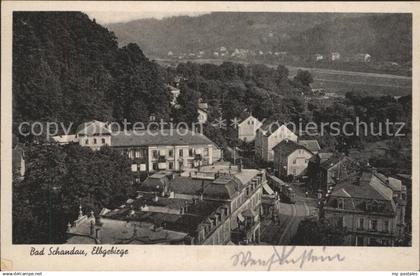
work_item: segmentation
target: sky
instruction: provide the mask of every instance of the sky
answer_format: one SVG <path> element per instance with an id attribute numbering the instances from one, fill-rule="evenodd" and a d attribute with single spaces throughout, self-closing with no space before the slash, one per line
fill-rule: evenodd
<path id="1" fill-rule="evenodd" d="M 97 11 L 84 11 L 91 19 L 95 18 L 96 21 L 101 24 L 107 24 L 121 22 L 126 22 L 138 19 L 148 18 L 152 18 L 161 19 L 165 17 L 178 16 L 182 15 L 195 16 L 207 13 L 205 12 L 197 12 L 167 11 L 149 11 L 127 12 L 119 12 Z"/>

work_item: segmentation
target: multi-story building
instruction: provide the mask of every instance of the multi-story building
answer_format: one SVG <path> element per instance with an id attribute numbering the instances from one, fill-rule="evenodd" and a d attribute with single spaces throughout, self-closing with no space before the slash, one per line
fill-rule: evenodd
<path id="1" fill-rule="evenodd" d="M 273 148 L 282 141 L 286 139 L 296 142 L 298 137 L 284 124 L 279 124 L 281 123 L 277 122 L 268 122 L 263 124 L 257 131 L 255 141 L 255 146 L 256 156 L 262 160 L 267 161 L 274 161 L 274 153 Z"/>
<path id="2" fill-rule="evenodd" d="M 262 126 L 262 122 L 261 122 L 251 114 L 243 118 L 243 119 L 238 125 L 238 139 L 243 141 L 246 142 L 251 142 L 255 140 L 256 134 L 258 129 Z"/>
<path id="3" fill-rule="evenodd" d="M 292 141 L 286 139 L 278 144 L 273 148 L 274 154 L 274 171 L 276 175 L 283 178 L 288 176 L 292 176 L 296 177 L 301 176 L 305 173 L 307 168 L 309 159 L 313 156 L 313 153 L 304 146 Z"/>
<path id="4" fill-rule="evenodd" d="M 265 173 L 258 170 L 244 169 L 240 167 L 230 167 L 218 165 L 203 167 L 198 171 L 191 170 L 186 176 L 181 176 L 174 174 L 165 176 L 168 178 L 163 180 L 160 172 L 158 176 L 152 175 L 143 182 L 139 189 L 145 192 L 165 195 L 170 198 L 188 200 L 200 200 L 216 202 L 220 202 L 229 207 L 230 221 L 229 231 L 232 231 L 232 241 L 235 243 L 245 244 L 250 243 L 258 243 L 260 234 L 260 220 L 262 189 L 266 182 Z"/>
<path id="5" fill-rule="evenodd" d="M 325 217 L 334 225 L 342 229 L 349 234 L 345 236 L 345 245 L 362 246 L 392 246 L 396 245 L 403 239 L 405 223 L 406 190 L 399 180 L 377 173 L 373 170 L 362 171 L 358 174 L 339 182 L 327 198 L 323 211 Z"/>
<path id="6" fill-rule="evenodd" d="M 353 175 L 359 173 L 360 165 L 356 161 L 349 157 L 344 155 L 335 154 L 329 153 L 320 153 L 309 159 L 307 170 L 308 180 L 307 184 L 308 188 L 314 192 L 318 192 L 325 194 L 330 186 L 332 186 L 339 182 L 339 181 L 344 180 Z"/>
<path id="7" fill-rule="evenodd" d="M 118 149 L 126 153 L 131 160 L 133 160 L 133 164 L 137 164 L 139 169 L 149 172 L 153 172 L 163 170 L 179 171 L 187 168 L 191 168 L 213 164 L 213 153 L 219 150 L 215 144 L 205 136 L 201 134 L 187 130 L 176 130 L 169 129 L 167 130 L 145 131 L 139 131 L 124 133 L 120 133 L 112 136 L 111 143 L 111 147 Z M 134 172 L 137 169 L 133 167 Z"/>
<path id="8" fill-rule="evenodd" d="M 193 168 L 212 164 L 221 157 L 220 150 L 212 141 L 202 134 L 184 129 L 135 130 L 131 131 L 126 130 L 118 132 L 112 132 L 106 123 L 94 121 L 80 125 L 75 135 L 67 135 L 70 137 L 58 136 L 53 139 L 60 143 L 78 143 L 82 146 L 90 147 L 91 149 L 96 150 L 103 146 L 109 146 L 122 152 L 132 161 L 131 169 L 136 177 L 136 181 L 139 182 L 150 172 L 154 172 L 162 170 L 180 171 L 187 168 Z"/>

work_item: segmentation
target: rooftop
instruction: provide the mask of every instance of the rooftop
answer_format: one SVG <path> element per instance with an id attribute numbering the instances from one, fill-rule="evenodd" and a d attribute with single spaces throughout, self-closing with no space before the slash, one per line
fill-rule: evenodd
<path id="1" fill-rule="evenodd" d="M 303 146 L 309 150 L 309 151 L 313 152 L 317 152 L 321 149 L 319 144 L 317 140 L 299 140 L 298 143 L 299 144 Z"/>
<path id="2" fill-rule="evenodd" d="M 132 146 L 143 146 L 166 145 L 211 145 L 209 144 L 215 145 L 212 141 L 205 136 L 201 134 L 187 130 L 165 129 L 167 130 L 140 130 L 125 132 L 127 133 L 122 132 L 111 136 L 111 145 L 115 147 Z"/>
<path id="3" fill-rule="evenodd" d="M 311 151 L 306 148 L 306 147 L 295 142 L 291 140 L 287 140 L 287 139 L 282 141 L 274 147 L 273 148 L 274 152 L 281 152 L 283 156 L 288 156 L 292 153 L 298 149 L 302 149 L 311 152 L 309 153 L 313 153 Z"/>

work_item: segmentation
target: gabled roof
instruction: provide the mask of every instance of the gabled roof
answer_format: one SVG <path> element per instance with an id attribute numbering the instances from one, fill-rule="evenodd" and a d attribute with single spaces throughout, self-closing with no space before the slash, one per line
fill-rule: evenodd
<path id="1" fill-rule="evenodd" d="M 319 144 L 317 140 L 299 140 L 298 143 L 299 144 L 305 147 L 312 152 L 317 152 L 321 149 Z"/>
<path id="2" fill-rule="evenodd" d="M 192 132 L 188 130 L 177 130 L 175 129 L 171 130 L 167 129 L 165 130 L 144 130 L 130 131 L 126 133 L 122 132 L 115 134 L 111 135 L 111 145 L 116 147 L 123 146 L 137 146 L 172 145 L 207 145 L 211 144 L 214 145 L 214 143 L 204 135 L 197 132 Z"/>
<path id="3" fill-rule="evenodd" d="M 288 156 L 296 150 L 298 149 L 302 149 L 307 151 L 311 153 L 312 155 L 312 152 L 302 145 L 299 144 L 291 140 L 288 140 L 286 139 L 282 141 L 274 147 L 273 148 L 274 152 L 282 152 L 280 153 L 284 156 Z"/>
<path id="4" fill-rule="evenodd" d="M 341 197 L 344 189 L 346 195 L 352 197 L 369 199 L 378 200 L 392 200 L 392 190 L 386 186 L 386 183 L 382 182 L 381 179 L 371 172 L 363 172 L 360 174 L 356 175 L 338 183 L 332 192 L 331 196 Z"/>
<path id="5" fill-rule="evenodd" d="M 265 136 L 270 136 L 280 128 L 283 126 L 288 130 L 293 133 L 291 129 L 287 127 L 287 125 L 281 122 L 277 121 L 270 120 L 266 120 L 258 130 L 258 131 L 262 131 Z"/>
<path id="6" fill-rule="evenodd" d="M 93 120 L 82 124 L 77 127 L 76 131 L 77 135 L 82 135 L 91 136 L 97 134 L 102 134 L 100 135 L 107 134 L 111 134 L 111 132 L 108 128 L 107 123 L 98 121 L 97 120 Z"/>

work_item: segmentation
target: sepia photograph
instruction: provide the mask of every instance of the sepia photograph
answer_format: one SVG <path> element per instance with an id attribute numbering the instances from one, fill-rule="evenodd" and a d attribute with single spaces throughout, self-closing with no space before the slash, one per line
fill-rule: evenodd
<path id="1" fill-rule="evenodd" d="M 418 139 L 418 121 L 413 120 L 413 61 L 413 12 L 298 11 L 276 10 L 271 11 L 199 8 L 195 9 L 130 9 L 130 2 L 123 11 L 81 5 L 77 8 L 44 10 L 13 10 L 10 14 L 10 96 L 5 101 L 2 85 L 2 103 L 9 102 L 11 111 L 2 110 L 2 177 L 4 172 L 5 147 L 9 147 L 10 183 L 2 182 L 2 192 L 9 185 L 10 217 L 6 227 L 2 209 L 2 226 L 9 228 L 11 246 L 27 246 L 26 257 L 61 256 L 68 258 L 88 256 L 135 257 L 130 248 L 150 248 L 162 246 L 188 252 L 197 246 L 240 248 L 226 260 L 237 269 L 256 265 L 263 270 L 278 269 L 275 265 L 314 263 L 321 258 L 326 270 L 329 262 L 341 263 L 347 260 L 339 248 L 353 248 L 358 253 L 370 248 L 418 249 L 418 205 L 418 186 L 413 175 L 418 173 L 413 139 Z M 267 254 L 257 258 L 252 248 L 267 248 L 278 259 L 265 262 Z M 4 145 L 3 132 L 8 132 L 11 141 Z M 10 129 L 3 127 L 6 115 Z"/>

